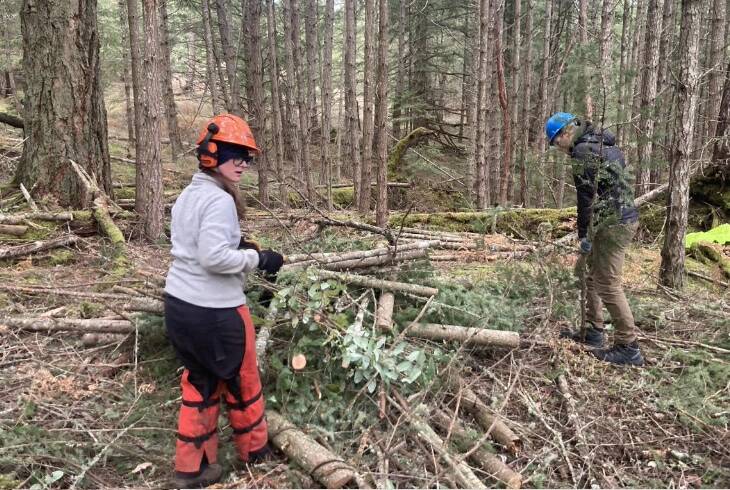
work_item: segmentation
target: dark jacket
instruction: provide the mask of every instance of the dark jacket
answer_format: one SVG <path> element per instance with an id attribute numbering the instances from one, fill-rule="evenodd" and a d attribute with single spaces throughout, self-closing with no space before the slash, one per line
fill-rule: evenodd
<path id="1" fill-rule="evenodd" d="M 573 167 L 573 173 L 577 194 L 578 230 L 579 239 L 586 237 L 592 219 L 594 227 L 616 224 L 635 223 L 638 219 L 638 212 L 633 203 L 634 199 L 633 190 L 625 164 L 623 152 L 615 144 L 615 136 L 609 132 L 596 130 L 588 123 L 583 133 L 576 141 L 571 151 L 571 155 L 575 160 Z"/>

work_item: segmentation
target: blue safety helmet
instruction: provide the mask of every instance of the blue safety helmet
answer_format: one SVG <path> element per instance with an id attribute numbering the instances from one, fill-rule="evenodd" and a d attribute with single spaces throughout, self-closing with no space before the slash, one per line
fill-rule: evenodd
<path id="1" fill-rule="evenodd" d="M 578 118 L 576 116 L 570 113 L 558 112 L 552 115 L 547 121 L 545 125 L 545 132 L 550 145 L 552 145 L 555 138 L 565 126 L 566 126 Z"/>

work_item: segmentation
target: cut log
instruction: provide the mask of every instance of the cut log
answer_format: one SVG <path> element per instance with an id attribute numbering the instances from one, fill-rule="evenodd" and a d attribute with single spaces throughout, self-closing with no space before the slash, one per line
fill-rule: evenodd
<path id="1" fill-rule="evenodd" d="M 331 226 L 348 227 L 381 235 L 385 237 L 391 245 L 396 242 L 392 231 L 388 228 L 383 228 L 368 224 L 350 220 L 342 221 L 332 219 L 324 217 L 326 218 L 319 218 L 311 220 L 313 222 L 321 226 Z"/>
<path id="2" fill-rule="evenodd" d="M 346 283 L 368 288 L 390 291 L 395 291 L 409 293 L 418 296 L 430 297 L 438 294 L 438 289 L 420 285 L 391 281 L 387 281 L 365 276 L 348 273 L 322 270 L 315 271 L 321 278 L 337 280 Z"/>
<path id="3" fill-rule="evenodd" d="M 28 228 L 27 226 L 17 225 L 12 225 L 0 224 L 0 233 L 9 235 L 18 236 L 22 236 L 27 232 Z"/>
<path id="4" fill-rule="evenodd" d="M 456 341 L 468 345 L 476 345 L 494 347 L 517 348 L 520 343 L 520 338 L 517 332 L 506 331 L 477 328 L 471 328 L 455 325 L 434 324 L 426 323 L 414 323 L 406 331 L 406 336 L 436 340 Z"/>
<path id="5" fill-rule="evenodd" d="M 124 300 L 125 302 L 117 307 L 121 310 L 145 312 L 158 314 L 162 314 L 164 310 L 164 306 L 162 302 L 153 298 L 143 297 L 124 297 L 119 294 L 105 293 L 96 293 L 58 289 L 36 288 L 7 285 L 0 285 L 0 290 L 5 290 L 28 294 L 50 296 L 59 296 L 83 298 L 103 302 Z"/>
<path id="6" fill-rule="evenodd" d="M 376 322 L 375 320 L 376 327 L 382 330 L 389 331 L 392 329 L 393 323 L 392 317 L 394 308 L 394 294 L 389 291 L 383 291 L 380 296 L 376 313 Z"/>
<path id="7" fill-rule="evenodd" d="M 6 316 L 0 320 L 0 324 L 5 325 L 9 327 L 27 331 L 66 331 L 83 334 L 92 332 L 107 333 L 133 333 L 136 327 L 130 322 L 126 320 L 79 319 L 44 318 L 33 318 Z"/>
<path id="8" fill-rule="evenodd" d="M 450 453 L 443 441 L 429 425 L 424 420 L 427 414 L 426 407 L 422 405 L 416 408 L 415 413 L 409 416 L 408 421 L 421 439 L 428 444 L 448 465 L 452 470 L 457 483 L 464 488 L 487 488 L 464 462 Z"/>
<path id="9" fill-rule="evenodd" d="M 42 212 L 33 212 L 31 213 L 24 213 L 8 215 L 0 214 L 0 223 L 17 225 L 25 223 L 28 220 L 55 221 L 65 222 L 74 220 L 74 216 L 72 212 L 60 212 L 56 213 Z"/>
<path id="10" fill-rule="evenodd" d="M 486 443 L 469 454 L 469 459 L 476 464 L 493 478 L 503 483 L 510 489 L 517 489 L 521 488 L 522 482 L 522 476 L 513 470 L 497 456 L 484 447 L 489 445 Z M 437 410 L 431 419 L 445 432 L 450 432 L 453 441 L 456 447 L 462 452 L 469 452 L 478 440 L 471 436 L 458 419 L 454 420 L 445 412 L 441 410 Z"/>
<path id="11" fill-rule="evenodd" d="M 122 341 L 126 338 L 128 334 L 110 333 L 86 333 L 81 337 L 81 342 L 84 347 L 91 347 L 103 344 L 113 343 L 117 343 Z"/>
<path id="12" fill-rule="evenodd" d="M 492 413 L 491 411 L 463 381 L 459 376 L 451 376 L 448 379 L 453 391 L 461 394 L 461 405 L 470 412 L 480 426 L 486 431 L 488 431 L 493 440 L 506 448 L 511 454 L 516 455 L 519 453 L 522 444 L 519 438 L 506 424 L 500 417 Z"/>
<path id="13" fill-rule="evenodd" d="M 38 241 L 31 243 L 3 249 L 0 249 L 0 259 L 5 259 L 21 257 L 29 254 L 45 250 L 71 245 L 80 240 L 80 237 L 73 235 L 68 235 L 58 238 L 45 241 Z"/>
<path id="14" fill-rule="evenodd" d="M 409 188 L 413 186 L 410 182 L 388 182 L 387 186 L 391 188 Z M 354 184 L 348 183 L 341 184 L 332 184 L 331 188 L 335 189 L 348 188 L 352 188 Z M 321 185 L 317 185 L 316 188 L 320 189 L 328 187 L 325 183 Z M 377 182 L 372 182 L 370 186 L 374 187 L 378 185 Z"/>
<path id="15" fill-rule="evenodd" d="M 298 429 L 280 414 L 272 410 L 267 410 L 267 417 L 269 432 L 269 440 L 280 450 L 328 489 L 335 489 L 342 488 L 355 478 L 355 472 L 350 465 Z"/>

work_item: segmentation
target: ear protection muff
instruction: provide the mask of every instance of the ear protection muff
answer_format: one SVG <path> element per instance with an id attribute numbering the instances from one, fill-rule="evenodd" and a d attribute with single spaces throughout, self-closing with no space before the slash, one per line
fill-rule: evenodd
<path id="1" fill-rule="evenodd" d="M 218 164 L 218 149 L 215 142 L 210 141 L 212 137 L 219 132 L 220 128 L 216 124 L 211 122 L 207 128 L 208 131 L 205 137 L 198 146 L 196 153 L 199 161 L 199 165 L 204 168 L 215 168 Z"/>

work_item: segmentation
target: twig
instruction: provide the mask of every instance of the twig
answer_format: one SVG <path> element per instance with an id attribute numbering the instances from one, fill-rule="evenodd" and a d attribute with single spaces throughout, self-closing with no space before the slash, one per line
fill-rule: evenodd
<path id="1" fill-rule="evenodd" d="M 39 212 L 39 208 L 38 207 L 32 198 L 30 194 L 22 182 L 20 185 L 20 189 L 24 197 L 34 212 Z"/>

